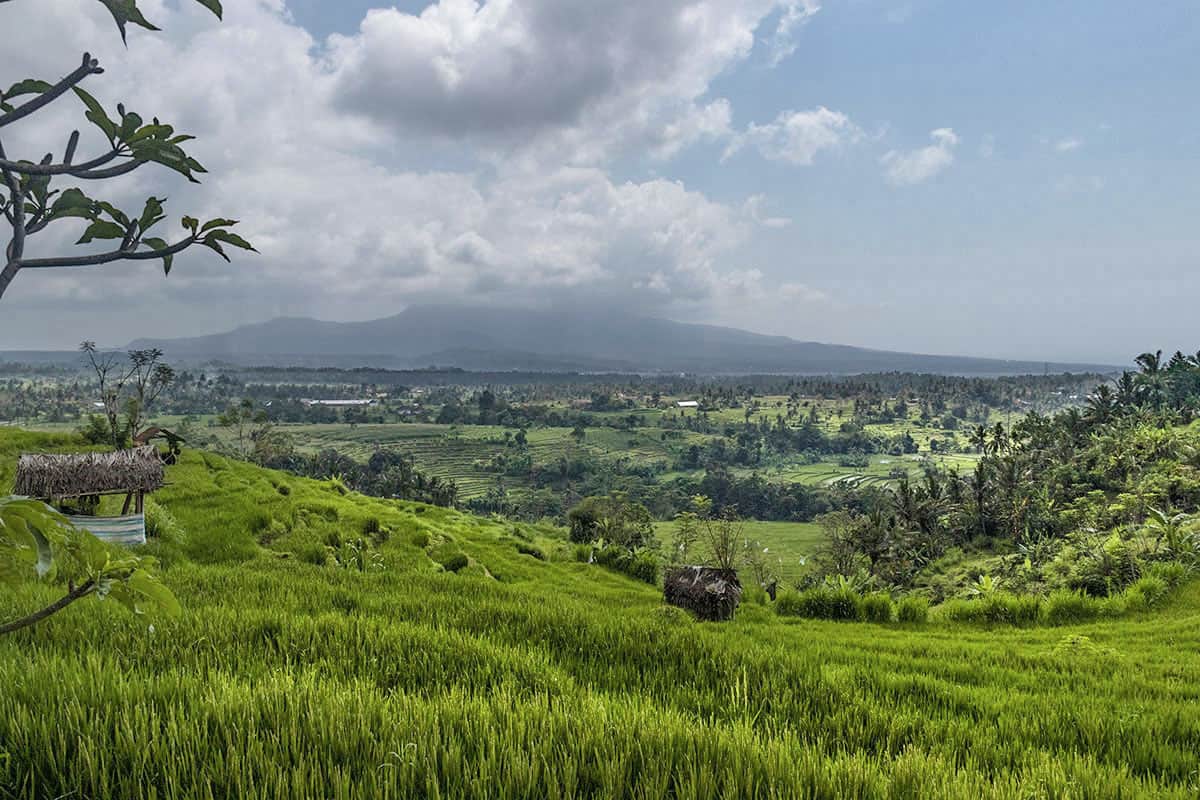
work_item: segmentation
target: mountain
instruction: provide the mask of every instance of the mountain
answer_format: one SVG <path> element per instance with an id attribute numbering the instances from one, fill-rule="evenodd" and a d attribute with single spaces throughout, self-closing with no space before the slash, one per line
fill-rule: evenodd
<path id="1" fill-rule="evenodd" d="M 898 371 L 969 375 L 988 375 L 1057 372 L 1111 371 L 1107 365 L 1066 364 L 903 353 L 796 340 L 717 326 L 683 323 L 610 311 L 538 311 L 448 306 L 414 306 L 392 317 L 362 322 L 339 323 L 302 318 L 280 318 L 214 335 L 175 339 L 138 339 L 129 348 L 159 347 L 173 360 L 224 360 L 242 364 L 404 367 L 452 366 L 470 369 L 546 371 L 841 374 Z"/>

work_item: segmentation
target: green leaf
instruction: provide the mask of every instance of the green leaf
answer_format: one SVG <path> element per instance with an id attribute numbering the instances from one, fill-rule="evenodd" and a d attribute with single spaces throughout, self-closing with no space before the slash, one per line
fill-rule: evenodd
<path id="1" fill-rule="evenodd" d="M 163 204 L 164 200 L 153 197 L 149 197 L 146 202 L 144 208 L 138 222 L 140 231 L 144 233 L 146 231 L 156 223 L 164 218 L 163 209 Z"/>
<path id="2" fill-rule="evenodd" d="M 205 238 L 205 244 L 212 242 L 222 242 L 244 250 L 257 252 L 253 246 L 243 238 L 238 235 L 223 229 L 218 229 L 210 232 Z"/>
<path id="3" fill-rule="evenodd" d="M 128 587 L 154 609 L 168 616 L 174 616 L 179 614 L 181 609 L 178 601 L 170 590 L 144 569 L 137 569 L 130 576 L 127 582 Z"/>
<path id="4" fill-rule="evenodd" d="M 222 18 L 223 12 L 222 6 L 220 0 L 198 0 L 196 1 L 209 10 L 220 19 Z"/>
<path id="5" fill-rule="evenodd" d="M 227 227 L 238 224 L 237 220 L 224 219 L 220 218 L 216 218 L 205 223 L 201 229 L 201 233 L 208 232 L 214 228 L 223 227 Z"/>
<path id="6" fill-rule="evenodd" d="M 51 209 L 51 215 L 56 218 L 63 217 L 71 217 L 94 218 L 95 203 L 83 193 L 80 189 L 72 187 L 63 192 L 54 203 Z"/>
<path id="7" fill-rule="evenodd" d="M 165 240 L 155 237 L 143 238 L 141 244 L 157 252 L 168 248 L 168 244 Z M 164 275 L 169 275 L 173 262 L 173 255 L 164 255 L 163 259 Z"/>
<path id="8" fill-rule="evenodd" d="M 0 95 L 5 100 L 28 94 L 41 94 L 53 88 L 51 84 L 37 79 L 27 79 L 13 84 L 9 89 Z"/>
<path id="9" fill-rule="evenodd" d="M 182 226 L 190 230 L 193 235 L 195 235 L 199 226 L 199 220 L 189 216 L 184 216 L 181 222 Z"/>
<path id="10" fill-rule="evenodd" d="M 159 29 L 147 21 L 137 7 L 136 0 L 99 0 L 109 11 L 117 25 L 123 41 L 126 39 L 126 24 L 131 23 L 152 31 L 158 31 Z"/>
<path id="11" fill-rule="evenodd" d="M 117 131 L 116 123 L 109 119 L 103 108 L 93 96 L 78 87 L 72 87 L 75 93 L 85 105 L 88 110 L 85 117 L 102 130 L 110 142 L 115 142 Z"/>
<path id="12" fill-rule="evenodd" d="M 77 242 L 77 244 L 86 244 L 96 239 L 123 239 L 126 234 L 126 230 L 116 223 L 103 220 L 99 220 L 92 223 L 86 230 L 83 235 Z"/>
<path id="13" fill-rule="evenodd" d="M 125 213 L 110 203 L 103 201 L 98 201 L 97 206 L 104 211 L 115 221 L 124 228 L 128 229 L 131 221 Z"/>
<path id="14" fill-rule="evenodd" d="M 120 134 L 121 139 L 126 141 L 136 133 L 142 126 L 143 121 L 139 114 L 131 112 L 125 115 L 122 119 Z"/>
<path id="15" fill-rule="evenodd" d="M 219 255 L 226 261 L 231 263 L 231 260 L 222 247 L 219 242 L 208 237 L 201 244 L 211 249 Z"/>

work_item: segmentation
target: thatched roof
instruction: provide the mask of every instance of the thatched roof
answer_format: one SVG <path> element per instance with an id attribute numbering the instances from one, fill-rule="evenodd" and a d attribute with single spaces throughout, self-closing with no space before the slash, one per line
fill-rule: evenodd
<path id="1" fill-rule="evenodd" d="M 26 454 L 19 458 L 14 485 L 14 494 L 43 499 L 76 497 L 87 495 L 137 492 L 152 492 L 164 484 L 164 466 L 156 448 L 151 445 L 112 453 L 52 454 Z"/>
<path id="2" fill-rule="evenodd" d="M 742 596 L 742 587 L 735 571 L 698 566 L 669 567 L 664 577 L 664 599 L 669 604 L 689 610 L 703 620 L 720 621 L 731 620 Z"/>

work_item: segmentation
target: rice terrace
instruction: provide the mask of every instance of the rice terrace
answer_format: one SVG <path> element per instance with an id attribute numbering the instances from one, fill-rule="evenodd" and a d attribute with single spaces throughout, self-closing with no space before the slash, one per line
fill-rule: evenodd
<path id="1" fill-rule="evenodd" d="M 1194 332 L 1197 162 L 1182 135 L 1200 123 L 1188 104 L 1200 66 L 1200 16 L 1182 0 L 1119 14 L 1102 4 L 819 3 L 814 0 L 343 0 L 0 0 L 0 262 L 0 800 L 449 799 L 1200 798 L 1200 353 Z"/>

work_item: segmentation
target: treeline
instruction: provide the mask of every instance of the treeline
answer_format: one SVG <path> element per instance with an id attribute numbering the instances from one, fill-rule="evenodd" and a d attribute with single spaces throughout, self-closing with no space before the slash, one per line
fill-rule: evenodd
<path id="1" fill-rule="evenodd" d="M 418 469 L 410 456 L 393 450 L 381 449 L 373 453 L 367 461 L 360 462 L 333 449 L 326 449 L 312 455 L 291 454 L 279 456 L 265 462 L 264 466 L 288 471 L 301 476 L 319 479 L 338 479 L 350 490 L 373 496 L 421 502 L 448 507 L 455 506 L 459 500 L 456 482 L 427 474 Z"/>
<path id="2" fill-rule="evenodd" d="M 1174 561 L 1191 568 L 1200 563 L 1200 432 L 1191 423 L 1200 416 L 1200 356 L 1177 354 L 1165 363 L 1160 353 L 1138 356 L 1139 373 L 1126 372 L 1112 385 L 1101 385 L 1088 397 L 1085 409 L 1070 409 L 1051 417 L 1031 413 L 1013 426 L 976 427 L 970 439 L 984 454 L 971 474 L 929 471 L 919 482 L 900 481 L 896 489 L 858 511 L 845 510 L 822 517 L 829 543 L 820 566 L 827 575 L 860 575 L 886 586 L 908 586 L 930 577 L 921 573 L 954 548 L 981 547 L 1010 555 L 994 558 L 993 566 L 1008 588 L 1039 593 L 1062 587 L 1101 596 L 1124 590 L 1155 561 Z"/>

